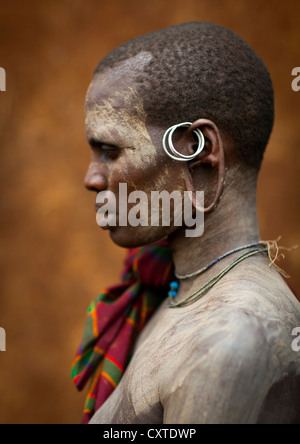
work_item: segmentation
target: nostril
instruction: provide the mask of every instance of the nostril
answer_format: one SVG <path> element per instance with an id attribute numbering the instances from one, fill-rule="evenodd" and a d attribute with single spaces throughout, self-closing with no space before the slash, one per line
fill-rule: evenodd
<path id="1" fill-rule="evenodd" d="M 86 188 L 90 191 L 94 191 L 98 193 L 100 191 L 95 187 L 86 186 Z"/>
<path id="2" fill-rule="evenodd" d="M 84 183 L 85 186 L 88 190 L 93 191 L 99 192 L 107 189 L 107 182 L 106 180 L 101 174 L 97 173 L 90 174 L 90 172 L 88 172 L 85 178 Z"/>

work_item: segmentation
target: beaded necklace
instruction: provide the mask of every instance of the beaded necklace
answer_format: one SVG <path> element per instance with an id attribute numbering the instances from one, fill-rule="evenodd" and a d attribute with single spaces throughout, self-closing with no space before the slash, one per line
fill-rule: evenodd
<path id="1" fill-rule="evenodd" d="M 236 248 L 227 252 L 211 262 L 209 264 L 193 273 L 186 275 L 179 275 L 175 273 L 176 278 L 180 280 L 188 279 L 202 274 L 218 262 L 232 254 L 243 250 L 252 248 L 253 249 L 245 253 L 244 253 L 233 261 L 233 262 L 212 278 L 198 290 L 181 302 L 176 303 L 175 300 L 179 287 L 179 283 L 176 281 L 171 282 L 170 286 L 170 290 L 168 294 L 169 298 L 169 302 L 168 304 L 169 308 L 176 308 L 188 306 L 197 301 L 202 297 L 224 276 L 233 268 L 242 261 L 250 257 L 260 253 L 265 253 L 269 251 L 267 243 L 263 242 L 258 243 L 255 243 Z"/>

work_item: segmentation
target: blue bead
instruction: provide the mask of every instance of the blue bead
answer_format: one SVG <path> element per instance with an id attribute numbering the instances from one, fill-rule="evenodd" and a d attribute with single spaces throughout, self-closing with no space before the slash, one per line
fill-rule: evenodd
<path id="1" fill-rule="evenodd" d="M 175 291 L 169 291 L 168 296 L 172 298 L 175 298 L 177 296 L 177 292 Z"/>
<path id="2" fill-rule="evenodd" d="M 178 282 L 175 281 L 171 283 L 170 286 L 171 289 L 178 290 L 179 286 Z"/>

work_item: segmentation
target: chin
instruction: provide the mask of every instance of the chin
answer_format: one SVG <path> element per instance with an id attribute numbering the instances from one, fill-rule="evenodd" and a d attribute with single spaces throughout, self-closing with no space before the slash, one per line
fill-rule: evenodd
<path id="1" fill-rule="evenodd" d="M 157 242 L 170 235 L 172 231 L 170 227 L 119 227 L 110 230 L 110 236 L 113 242 L 120 247 L 125 248 L 134 248 L 139 247 Z"/>

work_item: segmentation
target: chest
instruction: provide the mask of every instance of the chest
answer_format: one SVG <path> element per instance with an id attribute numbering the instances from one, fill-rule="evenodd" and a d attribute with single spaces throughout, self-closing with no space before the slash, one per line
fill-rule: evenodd
<path id="1" fill-rule="evenodd" d="M 189 334 L 192 334 L 191 327 L 181 320 L 181 315 L 178 319 L 178 313 L 170 313 L 164 307 L 150 320 L 140 336 L 132 359 L 119 385 L 110 397 L 97 413 L 97 422 L 109 424 L 140 424 L 162 424 L 164 415 L 160 397 L 160 387 L 167 385 L 171 387 L 171 383 L 168 379 L 169 369 L 180 367 L 186 349 L 183 345 Z"/>

